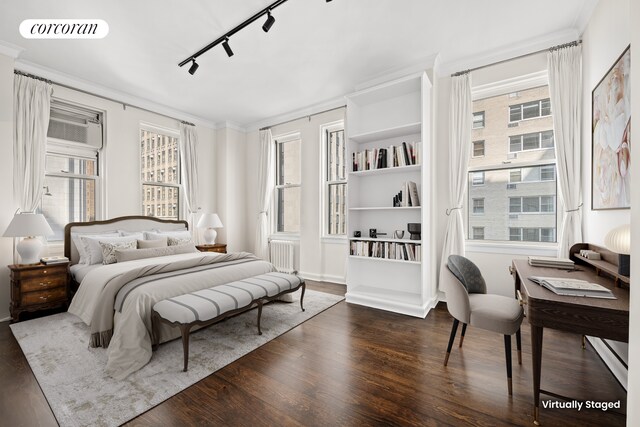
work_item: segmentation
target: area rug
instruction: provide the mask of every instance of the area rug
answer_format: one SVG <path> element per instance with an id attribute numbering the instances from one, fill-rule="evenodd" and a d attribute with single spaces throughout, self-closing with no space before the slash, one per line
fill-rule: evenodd
<path id="1" fill-rule="evenodd" d="M 61 426 L 117 426 L 148 410 L 200 380 L 339 302 L 344 297 L 307 290 L 304 297 L 305 312 L 300 311 L 299 302 L 289 303 L 275 302 L 264 307 L 261 324 L 263 335 L 258 335 L 256 330 L 257 312 L 253 310 L 192 334 L 190 338 L 189 372 L 182 372 L 183 352 L 181 340 L 175 340 L 161 345 L 147 365 L 122 381 L 117 381 L 103 374 L 106 363 L 106 350 L 99 348 L 88 348 L 89 328 L 73 314 L 64 313 L 10 325 L 12 331 L 23 351 L 58 421 Z"/>

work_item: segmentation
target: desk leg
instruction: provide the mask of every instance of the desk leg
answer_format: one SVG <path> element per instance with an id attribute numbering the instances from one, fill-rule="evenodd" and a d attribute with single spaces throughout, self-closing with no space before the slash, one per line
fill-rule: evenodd
<path id="1" fill-rule="evenodd" d="M 541 327 L 531 325 L 532 353 L 533 382 L 534 402 L 534 425 L 541 425 L 539 421 L 540 395 L 541 366 L 543 335 L 543 328 Z"/>

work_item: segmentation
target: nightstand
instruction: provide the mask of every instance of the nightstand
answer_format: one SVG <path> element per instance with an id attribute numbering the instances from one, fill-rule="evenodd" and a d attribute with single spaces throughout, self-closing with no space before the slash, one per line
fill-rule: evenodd
<path id="1" fill-rule="evenodd" d="M 50 265 L 39 264 L 31 265 L 8 265 L 11 272 L 11 299 L 10 310 L 12 322 L 17 322 L 21 313 L 25 311 L 35 311 L 68 305 L 69 295 L 68 281 L 69 283 L 68 263 Z"/>
<path id="2" fill-rule="evenodd" d="M 227 253 L 226 249 L 227 245 L 225 244 L 215 243 L 217 244 L 209 245 L 197 245 L 196 247 L 199 251 L 204 252 L 210 252 Z"/>

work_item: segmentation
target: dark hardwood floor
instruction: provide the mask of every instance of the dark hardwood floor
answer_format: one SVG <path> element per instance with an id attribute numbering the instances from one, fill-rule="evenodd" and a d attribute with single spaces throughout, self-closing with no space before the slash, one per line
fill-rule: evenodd
<path id="1" fill-rule="evenodd" d="M 523 328 L 523 365 L 518 365 L 514 353 L 513 382 L 513 397 L 508 397 L 502 337 L 470 327 L 467 331 L 463 348 L 454 347 L 447 367 L 442 366 L 452 319 L 442 303 L 424 320 L 348 304 L 342 302 L 331 308 L 174 396 L 130 422 L 132 426 L 235 425 L 265 426 L 286 425 L 472 425 L 485 426 L 508 425 L 532 426 L 532 401 L 530 335 L 526 319 Z M 548 390 L 582 400 L 613 401 L 620 399 L 626 408 L 626 395 L 591 347 L 581 350 L 580 336 L 545 330 L 542 387 Z M 0 325 L 0 425 L 23 426 L 56 425 L 55 419 L 7 323 Z M 599 410 L 541 409 L 541 420 L 544 426 L 624 426 L 625 416 Z M 309 282 L 309 288 L 344 295 L 344 286 Z"/>

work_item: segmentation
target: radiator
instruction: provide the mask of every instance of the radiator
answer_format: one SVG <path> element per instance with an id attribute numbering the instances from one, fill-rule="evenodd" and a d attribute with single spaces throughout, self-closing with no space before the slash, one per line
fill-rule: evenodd
<path id="1" fill-rule="evenodd" d="M 288 273 L 295 273 L 294 260 L 294 243 L 290 241 L 280 240 L 271 240 L 269 243 L 269 254 L 271 263 L 276 267 L 279 272 Z"/>

